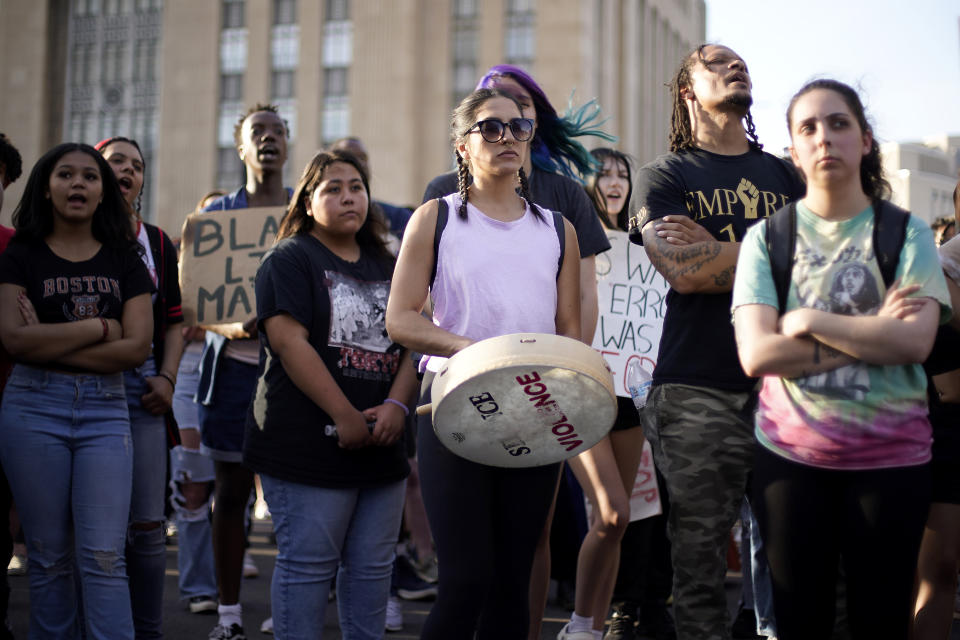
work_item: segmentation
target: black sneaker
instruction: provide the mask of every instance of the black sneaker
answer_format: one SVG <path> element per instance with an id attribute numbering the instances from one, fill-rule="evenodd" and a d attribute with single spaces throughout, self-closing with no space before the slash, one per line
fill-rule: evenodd
<path id="1" fill-rule="evenodd" d="M 398 554 L 396 558 L 396 575 L 395 584 L 398 597 L 408 600 L 422 600 L 435 598 L 439 589 L 435 584 L 431 584 L 420 578 L 408 558 L 404 555 Z"/>
<path id="2" fill-rule="evenodd" d="M 636 620 L 633 616 L 624 611 L 618 609 L 613 612 L 604 640 L 636 640 L 637 637 L 635 628 Z"/>
<path id="3" fill-rule="evenodd" d="M 676 640 L 677 637 L 673 618 L 665 602 L 651 605 L 645 605 L 641 607 L 637 631 L 637 638 L 649 638 L 655 640 Z"/>
<path id="4" fill-rule="evenodd" d="M 246 640 L 242 626 L 234 623 L 228 626 L 217 624 L 208 636 L 208 640 Z"/>
<path id="5" fill-rule="evenodd" d="M 731 626 L 731 637 L 738 640 L 765 640 L 764 636 L 761 636 L 756 633 L 756 617 L 754 609 L 740 608 L 734 621 Z"/>

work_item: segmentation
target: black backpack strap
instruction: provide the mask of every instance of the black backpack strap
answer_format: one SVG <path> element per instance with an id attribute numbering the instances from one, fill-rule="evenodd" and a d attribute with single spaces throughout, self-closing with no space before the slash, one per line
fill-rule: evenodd
<path id="1" fill-rule="evenodd" d="M 559 212 L 552 212 L 554 225 L 558 238 L 560 252 L 558 261 L 557 276 L 558 278 L 562 267 L 565 255 L 565 231 L 564 218 Z"/>
<path id="2" fill-rule="evenodd" d="M 874 218 L 873 241 L 875 256 L 878 263 L 885 286 L 889 289 L 894 281 L 901 251 L 905 241 L 906 230 L 909 222 L 909 213 L 902 209 L 884 200 L 879 200 L 873 203 L 874 211 Z"/>
<path id="3" fill-rule="evenodd" d="M 774 284 L 776 289 L 780 314 L 785 313 L 791 275 L 793 266 L 796 243 L 796 203 L 791 203 L 770 216 L 766 221 L 765 236 Z"/>
<path id="4" fill-rule="evenodd" d="M 447 223 L 448 215 L 448 204 L 444 198 L 436 198 L 438 205 L 437 216 L 433 246 L 433 264 L 430 283 L 432 288 L 437 273 L 438 259 L 440 242 L 443 231 Z"/>

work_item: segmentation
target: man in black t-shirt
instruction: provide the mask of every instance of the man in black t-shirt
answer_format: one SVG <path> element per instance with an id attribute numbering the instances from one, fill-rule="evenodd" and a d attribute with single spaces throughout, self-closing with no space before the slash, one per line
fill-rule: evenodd
<path id="1" fill-rule="evenodd" d="M 725 640 L 730 637 L 724 585 L 726 546 L 744 494 L 754 452 L 753 418 L 756 380 L 746 376 L 739 363 L 730 316 L 731 291 L 740 242 L 747 228 L 803 194 L 804 187 L 788 163 L 760 150 L 750 114 L 751 82 L 745 63 L 728 47 L 704 44 L 686 57 L 670 86 L 676 103 L 670 136 L 671 152 L 640 169 L 636 193 L 639 210 L 631 219 L 631 241 L 644 246 L 652 263 L 671 285 L 652 389 L 643 416 L 645 432 L 652 444 L 656 463 L 665 478 L 671 503 L 669 523 L 674 569 L 674 610 L 680 640 Z"/>

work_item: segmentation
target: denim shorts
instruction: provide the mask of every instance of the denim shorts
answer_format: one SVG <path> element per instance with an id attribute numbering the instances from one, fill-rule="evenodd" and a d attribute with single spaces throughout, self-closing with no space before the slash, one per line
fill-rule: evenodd
<path id="1" fill-rule="evenodd" d="M 219 363 L 214 385 L 213 402 L 208 405 L 199 405 L 199 412 L 201 439 L 201 451 L 215 460 L 226 462 L 242 462 L 243 441 L 247 412 L 256 387 L 258 367 L 229 358 L 223 357 Z"/>

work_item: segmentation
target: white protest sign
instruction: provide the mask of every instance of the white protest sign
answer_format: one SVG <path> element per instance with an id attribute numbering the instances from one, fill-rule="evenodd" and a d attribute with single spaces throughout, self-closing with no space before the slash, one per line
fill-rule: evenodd
<path id="1" fill-rule="evenodd" d="M 260 207 L 210 212 L 188 216 L 182 229 L 180 255 L 180 279 L 183 313 L 187 324 L 211 325 L 246 321 L 256 313 L 254 288 L 255 277 L 261 258 L 273 244 L 286 207 Z"/>
<path id="2" fill-rule="evenodd" d="M 596 256 L 596 267 L 598 287 L 599 318 L 592 346 L 602 354 L 612 371 L 616 393 L 620 396 L 629 397 L 625 382 L 627 367 L 630 360 L 639 359 L 642 367 L 652 373 L 656 360 L 666 307 L 666 294 L 670 286 L 650 262 L 643 247 L 631 243 L 626 232 L 607 230 L 612 249 Z"/>
<path id="3" fill-rule="evenodd" d="M 644 440 L 641 459 L 630 498 L 630 522 L 636 521 L 662 514 L 662 507 L 653 459 L 651 446 L 648 440 Z M 592 505 L 586 492 L 584 496 L 586 513 L 588 522 L 592 515 Z"/>

